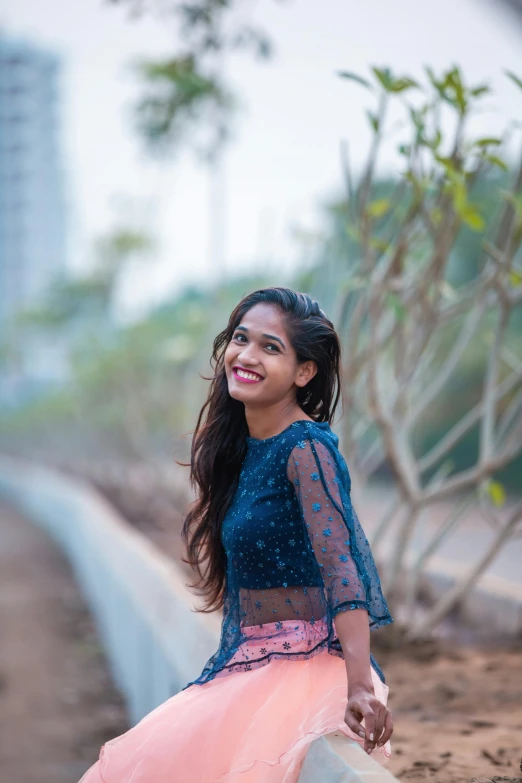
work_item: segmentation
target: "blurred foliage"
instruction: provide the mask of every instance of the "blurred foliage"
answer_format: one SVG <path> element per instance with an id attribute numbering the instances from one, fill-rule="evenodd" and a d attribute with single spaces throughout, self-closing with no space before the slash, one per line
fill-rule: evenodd
<path id="1" fill-rule="evenodd" d="M 52 450 L 63 455 L 111 455 L 122 458 L 171 453 L 176 436 L 192 428 L 209 386 L 199 375 L 208 375 L 212 339 L 223 328 L 233 307 L 245 293 L 263 285 L 287 284 L 318 297 L 327 312 L 331 313 L 345 346 L 352 340 L 343 315 L 355 308 L 358 294 L 367 288 L 370 272 L 360 268 L 366 257 L 373 261 L 392 251 L 397 237 L 408 227 L 410 241 L 402 269 L 405 274 L 409 264 L 422 264 L 425 253 L 431 252 L 430 234 L 446 209 L 459 218 L 458 226 L 447 248 L 448 260 L 444 292 L 449 302 L 477 278 L 484 266 L 484 243 L 499 229 L 500 208 L 511 200 L 515 214 L 520 207 L 518 194 L 512 195 L 513 168 L 500 157 L 500 140 L 484 138 L 465 143 L 466 156 L 443 147 L 447 142 L 439 129 L 427 127 L 429 113 L 421 106 L 405 105 L 408 121 L 405 127 L 414 140 L 398 144 L 405 171 L 396 179 L 376 179 L 372 164 L 356 183 L 345 164 L 347 195 L 323 206 L 323 229 L 303 251 L 304 266 L 287 282 L 262 274 L 236 279 L 208 292 L 193 285 L 163 304 L 137 323 L 122 328 L 114 322 L 114 297 L 129 264 L 149 258 L 154 251 L 153 239 L 121 228 L 98 240 L 95 250 L 98 263 L 88 277 L 58 283 L 40 308 L 20 315 L 16 339 L 1 349 L 0 362 L 8 363 L 31 331 L 67 343 L 71 372 L 71 383 L 0 417 L 0 447 L 13 451 L 30 449 L 41 454 Z M 424 452 L 479 398 L 492 323 L 485 317 L 463 362 L 415 429 L 415 452 Z M 389 69 L 374 69 L 372 81 L 344 71 L 341 76 L 377 93 L 380 109 L 368 117 L 373 140 L 384 133 L 383 97 L 421 90 L 416 80 L 394 76 Z M 487 94 L 486 85 L 466 88 L 459 71 L 453 68 L 442 78 L 427 71 L 435 98 L 451 106 L 459 116 L 474 101 Z M 477 426 L 452 450 L 451 458 L 459 470 L 472 463 L 477 451 Z M 506 340 L 514 354 L 520 354 L 521 307 L 512 313 Z M 437 362 L 442 363 L 459 330 L 453 323 L 443 333 Z M 518 460 L 502 472 L 501 479 L 516 485 L 521 466 Z M 403 311 L 399 296 L 387 298 L 385 305 L 400 321 Z M 420 209 L 421 229 L 407 221 L 421 202 L 430 211 L 427 218 Z M 416 147 L 415 143 L 431 154 L 432 168 Z M 513 246 L 519 239 L 520 227 L 513 232 Z M 371 427 L 361 442 L 371 441 Z M 499 407 L 501 412 L 510 401 L 506 400 Z"/>
<path id="2" fill-rule="evenodd" d="M 175 23 L 181 43 L 177 52 L 167 59 L 155 60 L 143 60 L 134 64 L 134 71 L 138 76 L 142 95 L 136 103 L 134 114 L 135 126 L 151 153 L 172 155 L 182 143 L 189 143 L 203 159 L 213 160 L 229 136 L 230 126 L 237 107 L 237 100 L 222 75 L 222 59 L 227 52 L 248 51 L 258 59 L 265 60 L 272 56 L 273 43 L 263 29 L 246 21 L 246 14 L 253 3 L 246 0 L 201 0 L 197 2 L 145 3 L 140 0 L 108 0 L 113 4 L 128 7 L 134 16 L 157 13 Z"/>
<path id="3" fill-rule="evenodd" d="M 193 56 L 163 61 L 137 63 L 136 70 L 141 77 L 142 96 L 136 107 L 135 116 L 136 129 L 147 142 L 150 152 L 171 154 L 185 138 L 190 137 L 192 144 L 202 158 L 212 158 L 227 138 L 229 119 L 234 107 L 234 99 L 218 77 L 203 74 Z M 201 139 L 201 128 L 207 131 Z"/>
<path id="4" fill-rule="evenodd" d="M 16 410 L 6 411 L 0 416 L 0 448 L 11 453 L 25 453 L 43 459 L 72 460 L 86 458 L 138 459 L 164 455 L 168 458 L 172 457 L 176 437 L 193 425 L 207 394 L 208 384 L 202 377 L 211 374 L 209 362 L 214 335 L 225 326 L 230 312 L 244 294 L 270 282 L 260 274 L 244 278 L 237 278 L 223 286 L 207 291 L 189 286 L 173 299 L 165 302 L 141 320 L 128 326 L 118 326 L 112 318 L 108 296 L 101 308 L 91 306 L 91 289 L 97 290 L 89 278 L 75 282 L 73 291 L 84 291 L 85 298 L 80 307 L 56 305 L 57 293 L 36 313 L 26 314 L 20 322 L 24 336 L 29 324 L 52 339 L 65 332 L 70 336 L 69 348 L 71 379 L 64 387 L 22 404 Z"/>
<path id="5" fill-rule="evenodd" d="M 328 311 L 334 313 L 337 326 L 351 357 L 367 344 L 371 319 L 367 311 L 354 328 L 351 320 L 365 298 L 371 298 L 380 282 L 389 280 L 389 290 L 377 296 L 380 312 L 403 347 L 393 340 L 378 361 L 390 365 L 391 378 L 399 371 L 406 349 L 406 335 L 423 328 L 425 313 L 459 308 L 475 285 L 479 287 L 490 265 L 498 269 L 491 297 L 518 295 L 521 275 L 522 203 L 522 168 L 513 165 L 504 151 L 520 124 L 510 122 L 500 136 L 471 137 L 465 125 L 482 100 L 492 94 L 489 84 L 467 85 L 459 68 L 453 67 L 439 75 L 426 68 L 427 86 L 415 78 L 394 75 L 389 68 L 371 68 L 370 78 L 346 71 L 339 72 L 340 77 L 373 93 L 377 109 L 367 112 L 370 134 L 369 157 L 357 182 L 351 172 L 348 144 L 341 146 L 346 196 L 324 205 L 324 229 L 308 249 L 314 256 L 313 288 Z M 469 347 L 457 367 L 415 426 L 413 444 L 416 456 L 426 453 L 480 400 L 497 315 L 486 311 L 479 323 Z M 517 365 L 522 367 L 522 309 L 520 302 L 511 308 L 502 351 L 511 359 L 500 358 L 500 378 L 505 378 Z M 433 376 L 443 366 L 473 305 L 471 300 L 458 317 L 437 329 L 438 348 L 433 357 Z M 452 474 L 476 463 L 480 425 L 478 421 L 451 450 Z M 393 144 L 399 157 L 400 177 L 382 181 L 375 174 L 379 152 L 385 143 Z M 374 417 L 361 402 L 355 376 L 345 379 L 350 391 L 344 399 L 355 420 L 368 421 Z M 496 474 L 517 490 L 522 461 L 520 456 Z M 370 426 L 358 444 L 363 454 L 378 437 L 377 426 Z M 498 402 L 497 414 L 500 418 L 512 405 L 516 405 L 518 388 Z M 404 121 L 388 123 L 389 105 L 394 100 L 402 104 Z M 507 76 L 519 87 L 521 82 L 512 73 Z M 427 482 L 436 470 L 426 471 Z M 390 463 L 384 463 L 381 470 L 390 470 Z"/>

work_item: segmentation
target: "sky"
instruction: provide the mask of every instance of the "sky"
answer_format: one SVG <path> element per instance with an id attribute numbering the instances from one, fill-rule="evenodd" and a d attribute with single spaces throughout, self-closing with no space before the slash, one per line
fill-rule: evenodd
<path id="1" fill-rule="evenodd" d="M 128 275 L 120 297 L 123 316 L 132 319 L 188 282 L 208 282 L 261 266 L 272 271 L 275 285 L 298 264 L 303 255 L 295 236 L 297 230 L 314 232 L 320 225 L 320 204 L 343 191 L 339 151 L 341 140 L 348 140 L 354 168 L 361 168 L 370 138 L 364 110 L 373 106 L 366 91 L 337 77 L 339 69 L 366 74 L 371 65 L 389 65 L 394 71 L 420 78 L 427 63 L 436 70 L 459 64 L 470 82 L 491 82 L 496 94 L 474 120 L 476 133 L 496 132 L 509 118 L 522 119 L 522 94 L 503 74 L 505 68 L 522 75 L 522 24 L 491 0 L 404 0 L 363 2 L 352 0 L 256 0 L 251 17 L 274 39 L 275 56 L 266 64 L 247 55 L 227 56 L 222 69 L 241 99 L 241 111 L 234 125 L 234 137 L 219 166 L 209 170 L 186 149 L 168 162 L 151 160 L 131 125 L 131 107 L 140 92 L 128 65 L 137 58 L 158 58 L 179 50 L 175 27 L 167 18 L 150 15 L 132 19 L 127 6 L 100 0 L 0 0 L 0 26 L 4 31 L 58 52 L 63 60 L 61 122 L 68 199 L 71 215 L 70 268 L 77 271 L 89 267 L 93 239 L 119 225 L 133 222 L 157 236 L 158 248 L 155 258 Z M 390 172 L 397 163 L 391 146 L 383 151 L 379 171 Z"/>

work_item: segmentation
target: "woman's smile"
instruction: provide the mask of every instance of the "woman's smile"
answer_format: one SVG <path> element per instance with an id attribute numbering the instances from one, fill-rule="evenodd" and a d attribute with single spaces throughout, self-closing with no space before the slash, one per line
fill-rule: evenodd
<path id="1" fill-rule="evenodd" d="M 232 367 L 233 376 L 242 382 L 249 383 L 258 383 L 264 379 L 257 373 L 253 371 L 246 371 L 241 368 L 237 367 Z"/>

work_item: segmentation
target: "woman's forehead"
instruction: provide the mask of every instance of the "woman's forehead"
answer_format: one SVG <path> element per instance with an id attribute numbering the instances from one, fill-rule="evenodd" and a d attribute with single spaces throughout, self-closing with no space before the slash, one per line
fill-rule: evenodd
<path id="1" fill-rule="evenodd" d="M 275 326 L 280 329 L 284 330 L 284 318 L 279 308 L 267 303 L 259 303 L 248 310 L 240 320 L 240 324 L 247 327 L 253 331 L 257 330 L 261 331 L 269 324 Z"/>

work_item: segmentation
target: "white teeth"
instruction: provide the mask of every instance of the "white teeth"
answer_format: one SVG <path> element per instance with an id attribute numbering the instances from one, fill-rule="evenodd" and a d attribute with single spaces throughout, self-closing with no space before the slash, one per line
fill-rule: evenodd
<path id="1" fill-rule="evenodd" d="M 255 380 L 260 380 L 260 377 L 251 373 L 248 373 L 238 369 L 236 369 L 236 373 L 241 377 L 248 379 Z"/>

